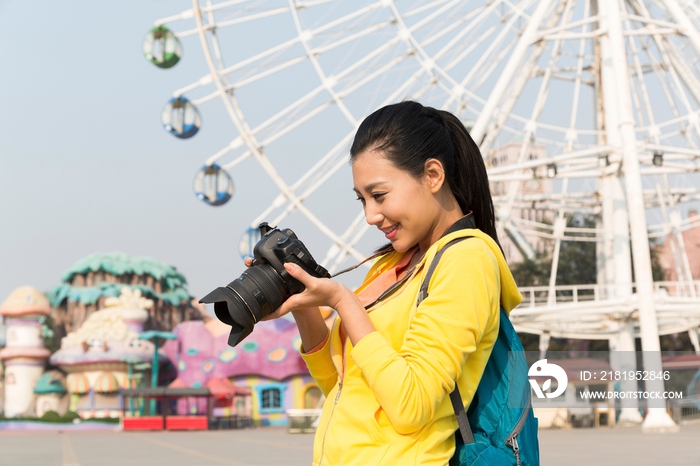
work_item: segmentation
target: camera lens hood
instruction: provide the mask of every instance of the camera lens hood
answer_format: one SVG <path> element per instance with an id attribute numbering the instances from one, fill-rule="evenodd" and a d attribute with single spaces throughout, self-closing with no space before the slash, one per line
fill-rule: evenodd
<path id="1" fill-rule="evenodd" d="M 214 311 L 217 318 L 222 322 L 231 326 L 228 342 L 229 346 L 235 346 L 252 332 L 254 326 L 254 322 L 249 315 L 242 314 L 245 305 L 238 296 L 227 287 L 218 287 L 199 301 L 201 303 L 214 304 Z"/>

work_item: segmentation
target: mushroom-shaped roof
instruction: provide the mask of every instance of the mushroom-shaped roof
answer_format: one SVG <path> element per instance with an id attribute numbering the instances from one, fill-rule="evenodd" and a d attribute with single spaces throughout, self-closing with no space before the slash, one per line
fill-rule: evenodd
<path id="1" fill-rule="evenodd" d="M 192 386 L 195 382 L 204 386 L 212 377 L 225 378 L 244 375 L 256 375 L 278 380 L 282 380 L 293 375 L 308 374 L 308 370 L 298 351 L 301 343 L 296 325 L 284 319 L 277 319 L 258 323 L 250 336 L 235 348 L 227 346 L 228 332 L 218 332 L 218 325 L 206 324 L 200 321 L 190 321 L 179 324 L 174 330 L 178 337 L 177 341 L 169 341 L 164 344 L 163 351 L 170 359 L 178 370 L 178 376 L 186 386 Z"/>
<path id="2" fill-rule="evenodd" d="M 66 393 L 67 391 L 62 381 L 63 377 L 56 374 L 55 371 L 45 373 L 41 376 L 34 389 L 34 394 L 56 394 L 61 395 Z"/>
<path id="3" fill-rule="evenodd" d="M 27 315 L 43 315 L 48 316 L 50 313 L 50 306 L 49 302 L 43 294 L 35 288 L 30 286 L 24 286 L 16 289 L 10 294 L 0 306 L 0 315 L 7 317 L 17 317 Z"/>
<path id="4" fill-rule="evenodd" d="M 131 319 L 140 316 L 139 312 L 146 314 L 145 308 L 152 306 L 152 301 L 142 298 L 140 292 L 124 289 L 120 298 L 111 300 L 107 303 L 109 307 L 91 314 L 80 328 L 64 337 L 61 342 L 61 349 L 52 355 L 50 360 L 52 364 L 65 366 L 70 365 L 91 364 L 101 362 L 109 362 L 126 361 L 135 362 L 150 361 L 153 356 L 154 348 L 153 343 L 143 340 L 139 340 L 139 335 L 127 326 L 125 318 Z"/>
<path id="5" fill-rule="evenodd" d="M 128 287 L 140 290 L 143 295 L 150 298 L 161 300 L 174 306 L 178 306 L 184 304 L 192 299 L 186 289 L 187 282 L 184 276 L 173 267 L 159 262 L 149 257 L 134 257 L 121 253 L 114 252 L 105 254 L 100 253 L 91 255 L 80 260 L 63 275 L 61 284 L 51 290 L 48 295 L 53 306 L 58 307 L 66 300 L 70 302 L 80 302 L 84 304 L 94 304 L 102 297 L 118 297 L 124 287 Z M 76 275 L 84 275 L 91 272 L 103 271 L 116 277 L 131 274 L 138 276 L 147 275 L 152 277 L 161 283 L 161 291 L 157 293 L 153 287 L 141 284 L 128 285 L 123 283 L 101 282 L 97 283 L 92 286 L 79 286 L 71 284 Z"/>

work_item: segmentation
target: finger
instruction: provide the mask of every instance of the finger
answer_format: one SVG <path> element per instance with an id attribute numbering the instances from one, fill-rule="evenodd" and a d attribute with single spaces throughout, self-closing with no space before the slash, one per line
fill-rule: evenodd
<path id="1" fill-rule="evenodd" d="M 291 263 L 285 263 L 284 266 L 288 273 L 293 277 L 298 280 L 307 287 L 309 285 L 309 281 L 315 279 L 305 271 L 299 266 L 295 264 Z"/>
<path id="2" fill-rule="evenodd" d="M 281 308 L 278 308 L 278 309 L 267 315 L 261 319 L 261 321 L 265 321 L 272 320 L 276 319 L 284 315 L 281 311 Z"/>
<path id="3" fill-rule="evenodd" d="M 244 259 L 244 263 L 246 267 L 251 267 L 253 262 L 253 259 L 249 257 L 248 257 Z"/>
<path id="4" fill-rule="evenodd" d="M 293 310 L 294 310 L 295 303 L 294 296 L 286 301 L 277 309 L 261 319 L 263 321 L 271 320 L 276 319 L 283 316 Z"/>

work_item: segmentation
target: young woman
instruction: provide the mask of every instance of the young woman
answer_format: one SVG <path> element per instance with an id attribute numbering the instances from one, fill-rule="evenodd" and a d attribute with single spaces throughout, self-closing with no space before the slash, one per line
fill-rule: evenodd
<path id="1" fill-rule="evenodd" d="M 358 129 L 351 151 L 354 190 L 363 207 L 367 222 L 381 230 L 390 242 L 373 264 L 363 284 L 354 292 L 334 280 L 313 278 L 293 264 L 285 265 L 289 273 L 307 286 L 304 292 L 290 297 L 270 318 L 293 312 L 303 343 L 302 354 L 311 372 L 326 397 L 315 440 L 313 465 L 447 465 L 454 451 L 457 423 L 449 397 L 457 382 L 465 407 L 471 402 L 499 330 L 499 305 L 508 312 L 522 300 L 497 241 L 493 208 L 485 167 L 478 148 L 457 116 L 408 101 L 385 107 L 368 116 Z M 417 306 L 417 295 L 426 271 L 438 249 L 458 237 L 469 237 L 450 247 L 441 258 L 431 278 L 428 297 Z M 339 314 L 329 333 L 318 307 L 329 306 Z"/>

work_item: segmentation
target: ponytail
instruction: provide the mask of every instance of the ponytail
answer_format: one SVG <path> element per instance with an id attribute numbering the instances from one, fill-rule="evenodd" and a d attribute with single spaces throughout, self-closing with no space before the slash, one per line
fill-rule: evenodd
<path id="1" fill-rule="evenodd" d="M 426 161 L 431 158 L 439 160 L 445 169 L 448 186 L 464 213 L 472 212 L 477 228 L 490 236 L 500 247 L 495 226 L 495 216 L 486 169 L 478 147 L 460 120 L 452 113 L 424 106 L 415 101 L 405 101 L 400 103 L 386 106 L 369 115 L 360 125 L 354 139 L 350 152 L 351 163 L 361 154 L 369 150 L 380 150 L 398 168 L 418 178 L 423 174 Z"/>
<path id="2" fill-rule="evenodd" d="M 450 188 L 463 212 L 472 211 L 477 228 L 490 236 L 500 247 L 495 226 L 495 212 L 489 186 L 488 176 L 484 162 L 478 147 L 460 120 L 450 112 L 444 111 L 439 111 L 446 124 L 454 149 L 455 166 L 449 178 Z"/>

